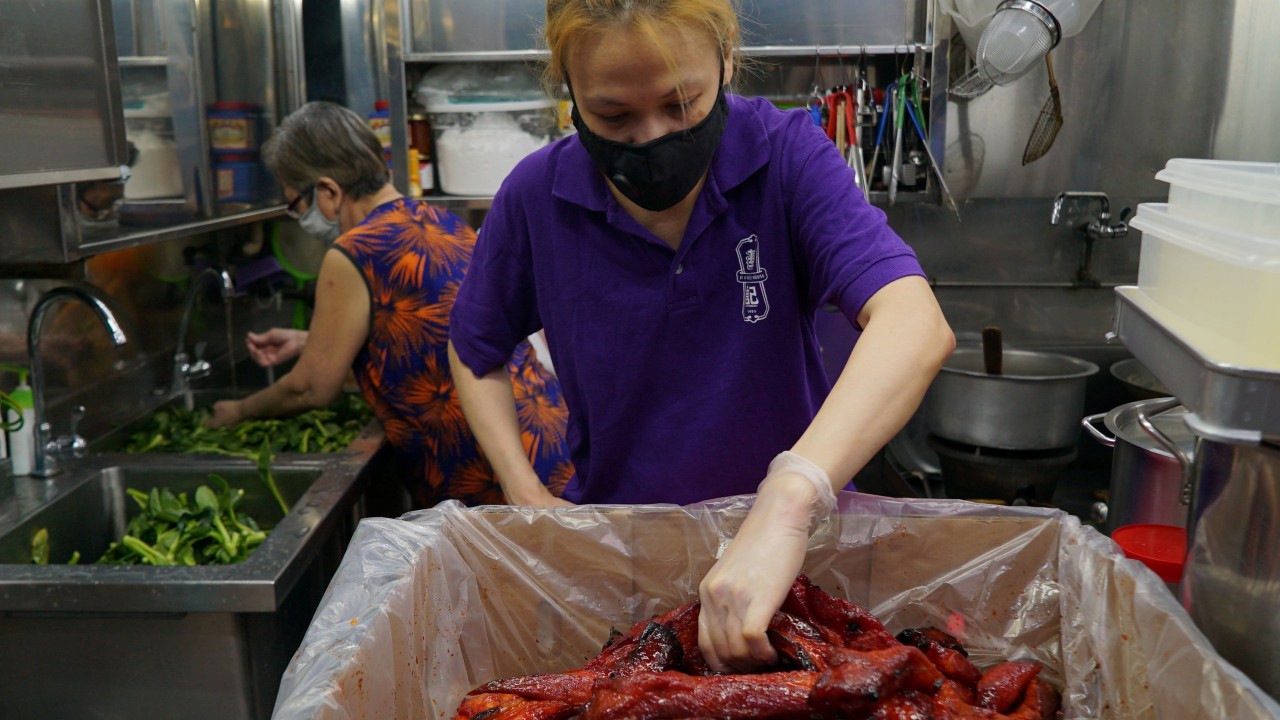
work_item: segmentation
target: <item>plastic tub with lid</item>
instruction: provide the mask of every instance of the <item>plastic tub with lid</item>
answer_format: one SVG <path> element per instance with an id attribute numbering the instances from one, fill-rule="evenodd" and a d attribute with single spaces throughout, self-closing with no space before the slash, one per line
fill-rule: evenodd
<path id="1" fill-rule="evenodd" d="M 432 132 L 440 190 L 447 194 L 489 196 L 496 193 L 503 180 L 521 159 L 558 137 L 555 121 L 555 102 L 547 96 L 524 63 L 484 63 L 480 64 L 446 64 L 428 71 L 416 87 L 416 97 L 427 112 Z"/>
<path id="2" fill-rule="evenodd" d="M 1138 287 L 1159 308 L 1154 318 L 1184 338 L 1209 359 L 1245 367 L 1280 371 L 1280 240 L 1242 233 L 1174 214 L 1167 204 L 1143 203 L 1129 224 L 1142 232 Z"/>
<path id="3" fill-rule="evenodd" d="M 1280 163 L 1274 163 L 1175 158 L 1168 161 L 1165 168 L 1156 174 L 1155 178 L 1170 184 L 1168 206 L 1173 215 L 1212 224 L 1269 239 L 1280 240 Z"/>

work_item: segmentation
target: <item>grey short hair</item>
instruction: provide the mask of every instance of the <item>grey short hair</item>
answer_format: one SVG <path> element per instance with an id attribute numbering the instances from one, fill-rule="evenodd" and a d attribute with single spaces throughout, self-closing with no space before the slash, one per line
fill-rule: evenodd
<path id="1" fill-rule="evenodd" d="M 270 172 L 281 182 L 296 190 L 312 187 L 322 175 L 331 178 L 347 193 L 358 199 L 373 195 L 389 182 L 388 169 L 379 140 L 363 117 L 346 108 L 330 102 L 314 101 L 307 103 L 286 118 L 262 147 L 263 160 Z"/>

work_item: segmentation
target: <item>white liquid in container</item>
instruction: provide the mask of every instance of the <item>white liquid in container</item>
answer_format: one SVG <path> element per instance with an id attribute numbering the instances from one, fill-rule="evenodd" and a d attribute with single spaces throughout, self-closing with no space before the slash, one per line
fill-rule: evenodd
<path id="1" fill-rule="evenodd" d="M 1164 204 L 1142 204 L 1131 225 L 1143 231 L 1138 286 L 1156 307 L 1148 308 L 1156 320 L 1182 338 L 1210 360 L 1251 368 L 1280 371 L 1280 241 L 1250 236 L 1172 216 Z"/>

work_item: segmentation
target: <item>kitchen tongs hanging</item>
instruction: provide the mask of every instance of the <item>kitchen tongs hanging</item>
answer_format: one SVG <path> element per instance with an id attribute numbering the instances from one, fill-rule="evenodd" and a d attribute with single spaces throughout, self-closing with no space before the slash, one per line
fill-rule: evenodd
<path id="1" fill-rule="evenodd" d="M 1063 124 L 1063 118 L 1060 97 L 1050 54 L 1046 54 L 1045 59 L 1050 91 L 1050 95 L 1043 105 L 1027 142 L 1022 159 L 1022 165 L 1026 165 L 1038 159 L 1047 153 L 1053 144 Z"/>

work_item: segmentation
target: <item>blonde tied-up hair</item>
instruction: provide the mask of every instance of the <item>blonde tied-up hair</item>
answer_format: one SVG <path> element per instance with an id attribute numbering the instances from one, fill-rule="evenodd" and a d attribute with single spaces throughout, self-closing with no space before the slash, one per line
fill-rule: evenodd
<path id="1" fill-rule="evenodd" d="M 543 83 L 549 93 L 558 96 L 562 84 L 568 81 L 565 63 L 573 42 L 585 34 L 601 30 L 628 27 L 639 31 L 652 41 L 664 58 L 668 66 L 674 70 L 676 66 L 668 45 L 673 34 L 662 30 L 702 27 L 715 43 L 728 64 L 736 64 L 742 34 L 733 0 L 548 0 L 543 34 L 550 55 L 542 74 Z"/>

